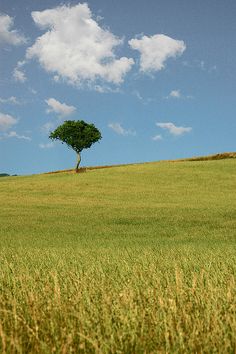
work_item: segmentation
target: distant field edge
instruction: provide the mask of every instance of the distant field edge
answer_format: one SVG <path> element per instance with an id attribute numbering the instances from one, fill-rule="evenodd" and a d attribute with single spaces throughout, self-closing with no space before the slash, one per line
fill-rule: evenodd
<path id="1" fill-rule="evenodd" d="M 85 170 L 91 170 L 100 169 L 111 168 L 127 166 L 131 166 L 145 164 L 149 164 L 159 162 L 163 163 L 164 162 L 171 162 L 200 161 L 207 161 L 216 160 L 229 159 L 236 158 L 236 152 L 225 152 L 223 153 L 219 153 L 211 155 L 187 158 L 172 160 L 164 160 L 148 162 L 139 162 L 137 163 L 123 164 L 107 165 L 97 166 L 81 167 L 78 172 L 78 173 L 82 173 L 87 171 Z M 42 173 L 45 174 L 53 174 L 62 173 L 75 172 L 75 169 L 68 169 L 64 170 L 60 170 Z"/>

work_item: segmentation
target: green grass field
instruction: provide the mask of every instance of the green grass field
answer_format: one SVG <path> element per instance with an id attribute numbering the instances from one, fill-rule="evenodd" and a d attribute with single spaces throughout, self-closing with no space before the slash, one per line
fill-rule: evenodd
<path id="1" fill-rule="evenodd" d="M 92 170 L 80 174 L 66 173 L 20 177 L 7 177 L 0 180 L 0 352 L 5 353 L 195 353 L 236 353 L 236 158 L 218 161 L 166 162 Z"/>

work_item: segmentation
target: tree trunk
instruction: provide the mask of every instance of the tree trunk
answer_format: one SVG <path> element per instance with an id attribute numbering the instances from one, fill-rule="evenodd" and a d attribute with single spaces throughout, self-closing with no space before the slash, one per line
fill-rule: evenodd
<path id="1" fill-rule="evenodd" d="M 79 167 L 81 160 L 81 156 L 79 152 L 77 154 L 77 162 L 75 170 L 76 173 L 78 173 Z"/>

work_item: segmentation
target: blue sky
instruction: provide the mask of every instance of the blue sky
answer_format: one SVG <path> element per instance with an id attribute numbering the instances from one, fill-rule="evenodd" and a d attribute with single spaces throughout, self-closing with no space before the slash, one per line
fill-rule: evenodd
<path id="1" fill-rule="evenodd" d="M 102 133 L 103 139 L 89 149 L 82 152 L 82 162 L 83 166 L 153 161 L 202 155 L 235 150 L 236 116 L 236 63 L 235 59 L 236 51 L 236 2 L 232 0 L 223 1 L 215 0 L 162 0 L 134 1 L 94 0 L 84 3 L 75 1 L 65 2 L 50 0 L 1 0 L 0 8 L 0 171 L 12 174 L 29 174 L 74 167 L 76 160 L 76 153 L 59 143 L 52 143 L 48 138 L 48 133 L 66 120 L 82 119 L 97 126 Z"/>

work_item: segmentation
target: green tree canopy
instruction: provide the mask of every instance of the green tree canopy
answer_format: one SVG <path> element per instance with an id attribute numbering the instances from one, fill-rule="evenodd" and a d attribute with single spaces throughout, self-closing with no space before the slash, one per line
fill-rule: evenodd
<path id="1" fill-rule="evenodd" d="M 53 140 L 59 140 L 66 144 L 67 146 L 71 148 L 76 152 L 78 156 L 78 160 L 76 166 L 76 171 L 78 171 L 79 165 L 81 161 L 81 156 L 80 154 L 84 148 L 85 149 L 92 147 L 90 146 L 102 138 L 100 131 L 93 124 L 89 124 L 82 120 L 76 121 L 72 121 L 68 120 L 61 125 L 57 127 L 54 131 L 50 133 L 49 138 Z"/>

